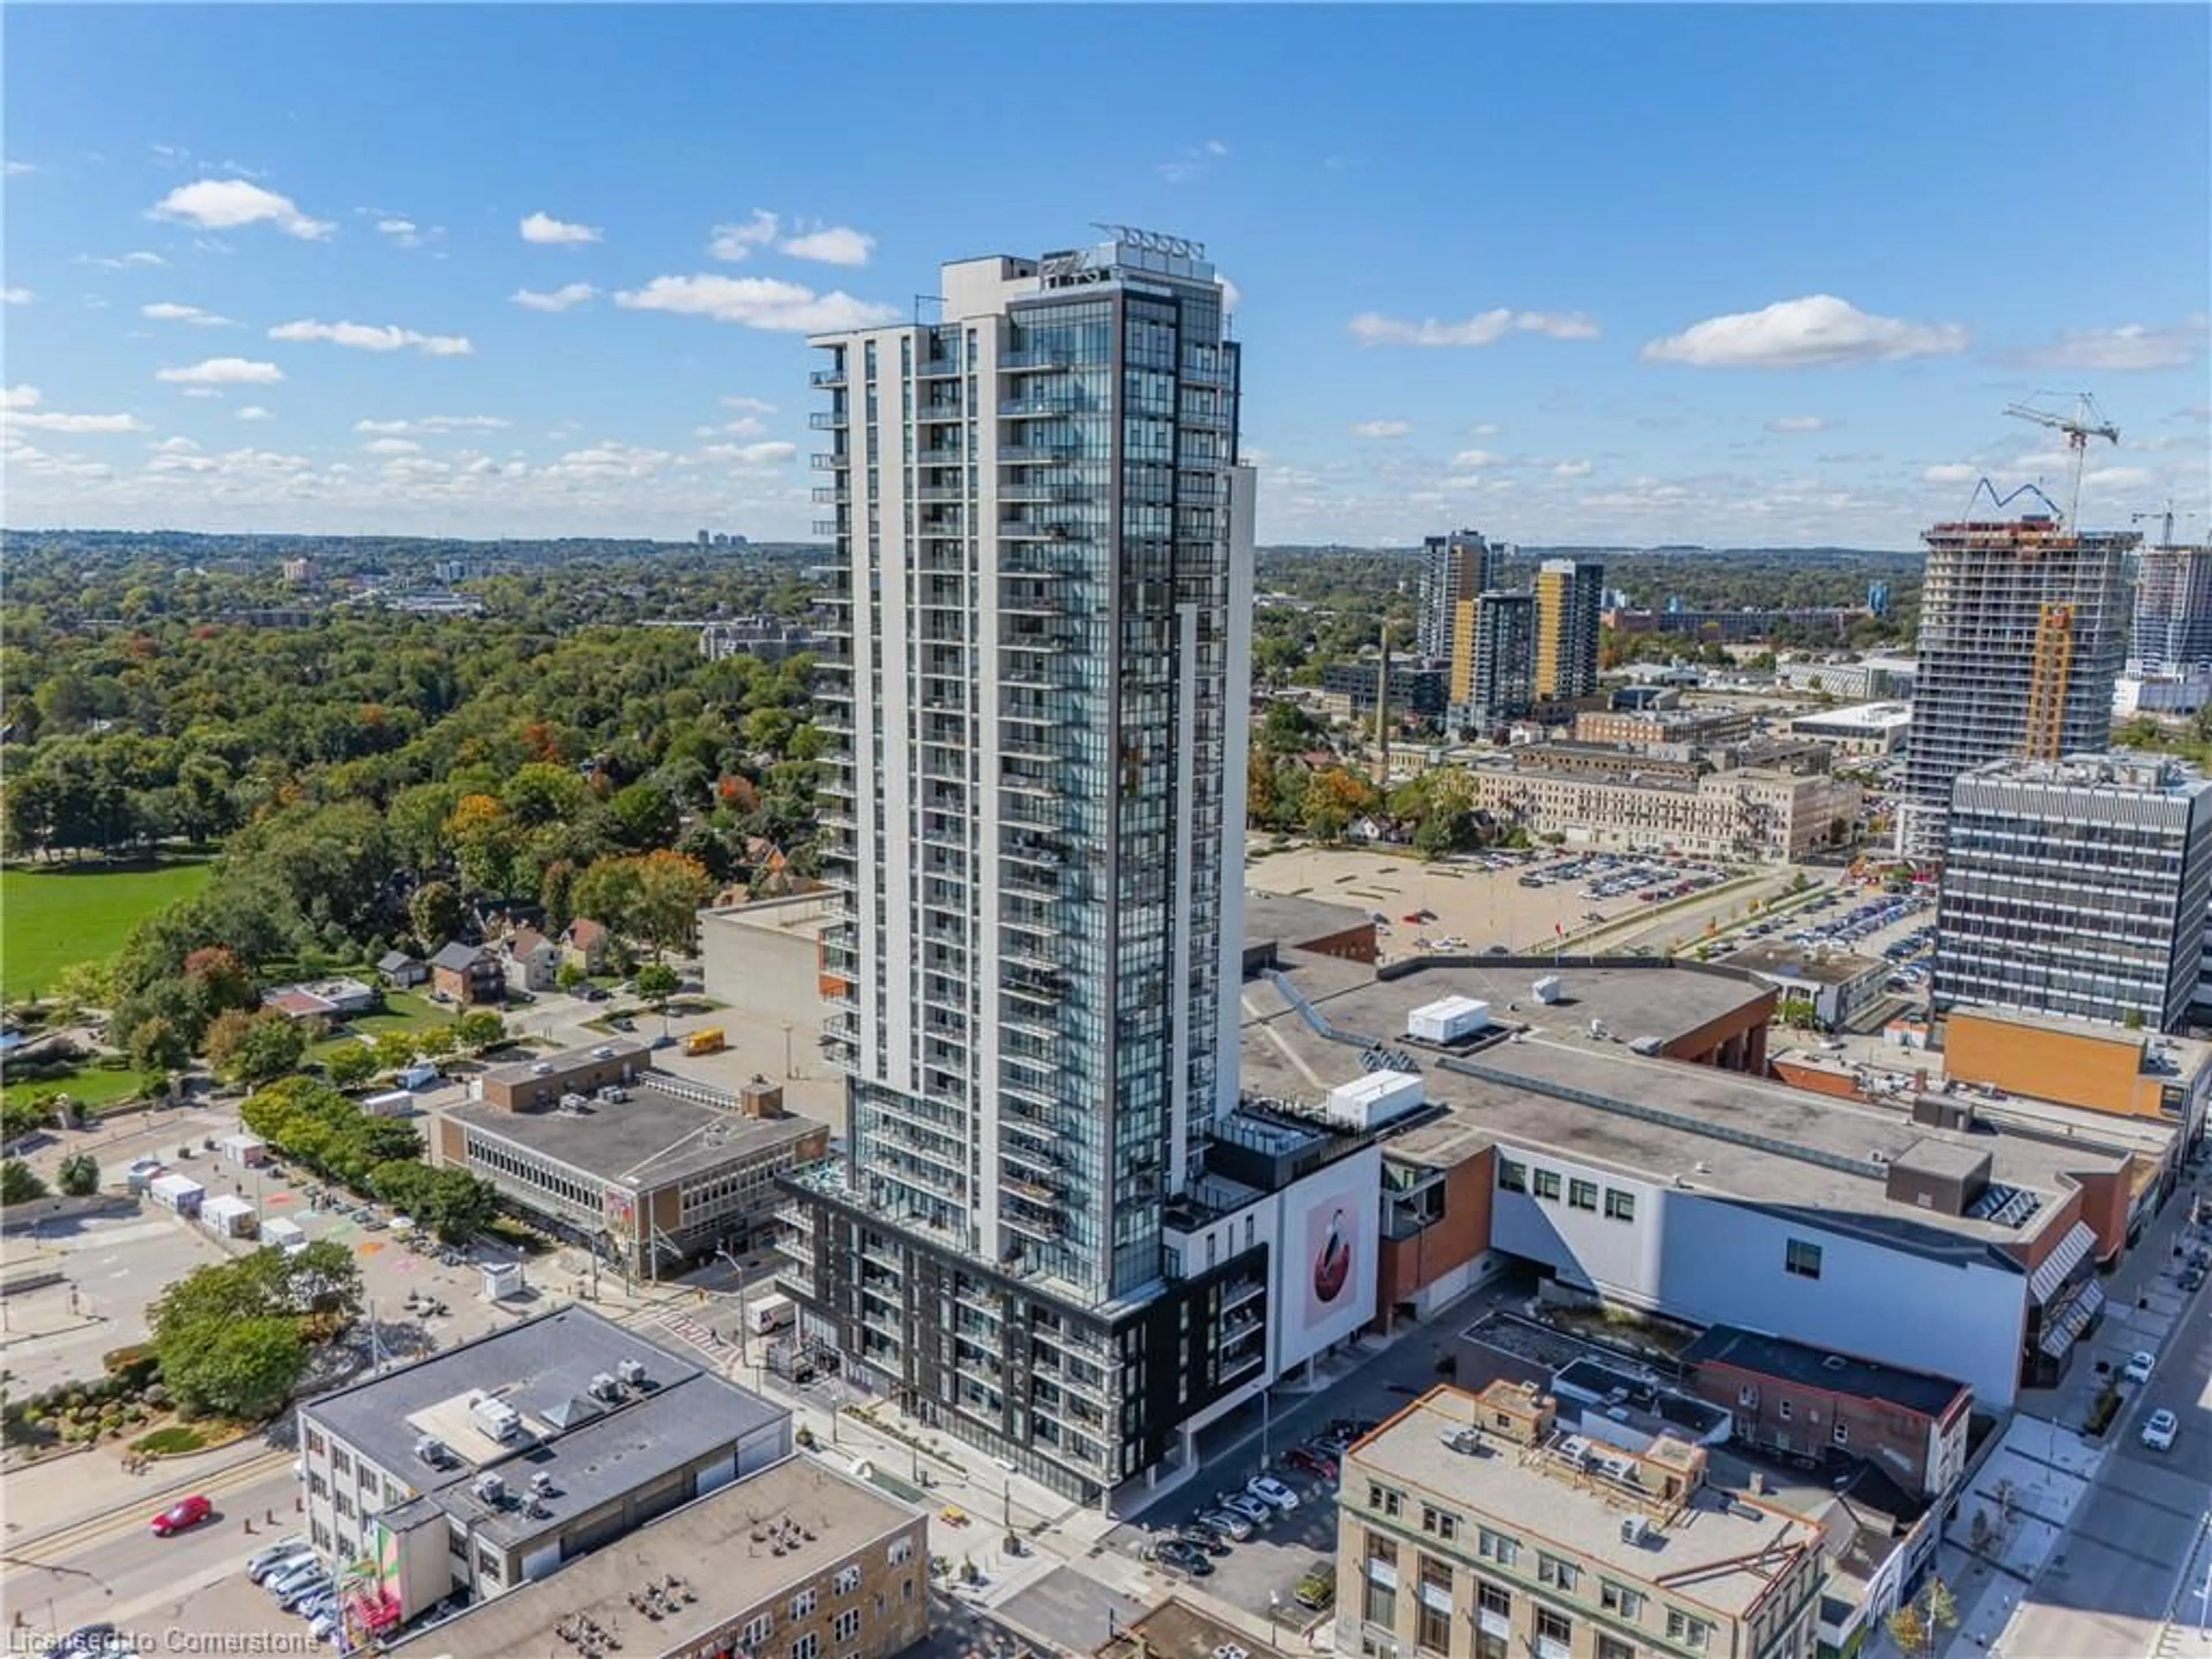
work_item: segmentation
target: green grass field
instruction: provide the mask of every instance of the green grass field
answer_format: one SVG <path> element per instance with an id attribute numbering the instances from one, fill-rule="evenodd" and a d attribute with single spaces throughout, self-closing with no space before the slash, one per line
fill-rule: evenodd
<path id="1" fill-rule="evenodd" d="M 139 918 L 175 900 L 196 895 L 209 879 L 210 866 L 204 862 L 167 862 L 156 865 L 115 868 L 90 866 L 78 871 L 0 869 L 0 984 L 9 1001 L 50 989 L 59 970 L 74 963 L 111 957 Z"/>
<path id="2" fill-rule="evenodd" d="M 136 1097 L 142 1089 L 142 1079 L 131 1070 L 112 1071 L 93 1066 L 58 1079 L 10 1082 L 0 1089 L 0 1095 L 11 1103 L 49 1094 L 68 1094 L 90 1111 L 96 1114 L 108 1106 Z"/>
<path id="3" fill-rule="evenodd" d="M 345 1032 L 312 1045 L 311 1052 L 319 1056 L 336 1046 L 356 1041 L 360 1036 L 373 1037 L 396 1031 L 415 1032 L 453 1024 L 454 1012 L 413 992 L 387 989 L 385 994 L 385 1012 L 351 1018 Z"/>

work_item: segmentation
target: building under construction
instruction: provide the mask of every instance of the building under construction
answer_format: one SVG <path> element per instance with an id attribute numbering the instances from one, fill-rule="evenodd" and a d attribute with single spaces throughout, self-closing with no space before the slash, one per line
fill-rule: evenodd
<path id="1" fill-rule="evenodd" d="M 2123 665 L 2130 613 L 2127 556 L 2142 539 L 2133 532 L 2076 532 L 2055 515 L 1942 523 L 1923 534 L 1927 550 L 1918 635 L 1918 669 L 1899 828 L 1899 852 L 1914 858 L 1940 857 L 1954 781 L 1970 768 L 2002 759 L 2045 760 L 2105 749 L 2110 741 L 2113 688 Z"/>

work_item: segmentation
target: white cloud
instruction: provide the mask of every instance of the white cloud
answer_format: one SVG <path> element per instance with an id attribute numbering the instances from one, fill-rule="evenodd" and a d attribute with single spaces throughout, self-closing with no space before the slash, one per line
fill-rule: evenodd
<path id="1" fill-rule="evenodd" d="M 1698 367 L 1798 368 L 1894 361 L 1964 352 L 1969 342 L 1966 328 L 1955 323 L 1917 323 L 1866 313 L 1832 295 L 1816 295 L 1775 303 L 1756 312 L 1727 314 L 1702 320 L 1679 333 L 1646 342 L 1640 353 L 1644 361 Z"/>
<path id="2" fill-rule="evenodd" d="M 200 326 L 234 326 L 231 319 L 193 306 L 173 302 L 156 302 L 141 306 L 141 314 L 149 319 L 183 322 Z"/>
<path id="3" fill-rule="evenodd" d="M 2150 483 L 2154 476 L 2148 469 L 2132 466 L 2113 466 L 2087 471 L 2083 478 L 2084 486 L 2104 486 L 2112 488 L 2138 488 Z"/>
<path id="4" fill-rule="evenodd" d="M 4 176 L 9 178 L 28 175 L 39 171 L 35 164 L 9 159 L 0 167 L 0 172 L 4 172 Z"/>
<path id="5" fill-rule="evenodd" d="M 1486 438 L 1498 435 L 1504 430 L 1498 423 L 1485 422 L 1474 424 L 1468 429 L 1468 435 L 1476 438 Z"/>
<path id="6" fill-rule="evenodd" d="M 1228 144 L 1218 139 L 1209 139 L 1187 150 L 1176 159 L 1159 164 L 1156 171 L 1170 185 L 1181 185 L 1203 175 L 1211 162 L 1230 155 Z"/>
<path id="7" fill-rule="evenodd" d="M 445 233 L 442 227 L 422 227 L 403 216 L 387 216 L 377 219 L 374 227 L 377 232 L 393 245 L 404 248 L 413 248 L 442 238 Z"/>
<path id="8" fill-rule="evenodd" d="M 1553 476 L 1566 478 L 1582 477 L 1589 475 L 1593 470 L 1593 463 L 1586 459 L 1576 459 L 1559 461 L 1551 467 Z"/>
<path id="9" fill-rule="evenodd" d="M 742 395 L 724 395 L 720 401 L 723 407 L 758 414 L 772 414 L 776 412 L 776 404 L 759 398 Z"/>
<path id="10" fill-rule="evenodd" d="M 28 305 L 35 300 L 34 291 L 27 287 L 10 286 L 0 290 L 0 303 L 9 305 Z"/>
<path id="11" fill-rule="evenodd" d="M 1822 416 L 1785 416 L 1771 418 L 1765 422 L 1765 431 L 1776 434 L 1802 434 L 1823 432 L 1832 429 L 1832 422 Z"/>
<path id="12" fill-rule="evenodd" d="M 767 441 L 739 446 L 725 444 L 707 446 L 699 453 L 706 458 L 730 462 L 744 466 L 779 465 L 794 459 L 797 454 L 797 445 L 786 441 Z"/>
<path id="13" fill-rule="evenodd" d="M 1242 295 L 1240 288 L 1228 276 L 1217 273 L 1217 281 L 1222 291 L 1221 305 L 1225 313 L 1234 313 L 1241 308 Z"/>
<path id="14" fill-rule="evenodd" d="M 1953 484 L 1972 483 L 1982 476 L 1982 469 L 1975 465 L 1966 463 L 1950 463 L 1931 465 L 1922 471 L 1922 482 L 1935 484 Z"/>
<path id="15" fill-rule="evenodd" d="M 79 255 L 74 257 L 71 263 L 94 269 L 117 270 L 131 268 L 166 267 L 168 262 L 161 255 L 149 250 L 135 250 L 119 257 Z"/>
<path id="16" fill-rule="evenodd" d="M 507 418 L 489 416 L 426 416 L 418 420 L 362 418 L 356 421 L 353 430 L 364 434 L 399 434 L 413 431 L 428 434 L 446 434 L 465 430 L 495 430 L 507 428 L 511 423 Z"/>
<path id="17" fill-rule="evenodd" d="M 771 278 L 698 275 L 657 276 L 640 289 L 617 292 L 614 298 L 618 307 L 704 316 L 762 330 L 791 331 L 825 331 L 879 325 L 894 321 L 902 314 L 896 307 L 860 301 L 840 290 L 821 295 L 803 286 Z"/>
<path id="18" fill-rule="evenodd" d="M 764 433 L 768 428 L 763 422 L 752 416 L 744 416 L 737 420 L 717 425 L 702 425 L 695 428 L 693 436 L 703 438 L 720 436 L 756 437 Z"/>
<path id="19" fill-rule="evenodd" d="M 155 453 L 174 454 L 198 453 L 201 447 L 198 442 L 189 437 L 179 434 L 163 439 L 149 447 Z"/>
<path id="20" fill-rule="evenodd" d="M 526 308 L 542 312 L 557 313 L 589 301 L 599 291 L 589 283 L 578 282 L 567 284 L 550 291 L 535 291 L 526 289 L 519 290 L 511 296 L 512 302 Z"/>
<path id="21" fill-rule="evenodd" d="M 788 257 L 845 267 L 858 267 L 866 264 L 876 245 L 875 237 L 848 227 L 826 227 L 793 236 L 781 244 L 781 251 Z"/>
<path id="22" fill-rule="evenodd" d="M 535 211 L 520 221 L 520 234 L 525 241 L 546 245 L 580 245 L 602 241 L 604 234 L 598 228 L 580 223 L 561 221 L 542 211 Z"/>
<path id="23" fill-rule="evenodd" d="M 1596 337 L 1601 331 L 1595 319 L 1579 313 L 1515 312 L 1500 307 L 1455 322 L 1429 319 L 1418 321 L 1389 318 L 1372 312 L 1359 313 L 1350 321 L 1349 330 L 1362 345 L 1396 344 L 1425 347 L 1485 347 L 1513 332 L 1532 332 L 1559 339 L 1586 339 Z"/>
<path id="24" fill-rule="evenodd" d="M 2003 361 L 2022 367 L 2106 372 L 2135 372 L 2186 367 L 2196 360 L 2206 343 L 2208 319 L 2202 314 L 2191 316 L 2171 326 L 2157 329 L 2136 323 L 2104 330 L 2069 331 L 2049 346 L 2004 354 Z"/>
<path id="25" fill-rule="evenodd" d="M 733 263 L 748 259 L 755 248 L 773 243 L 780 229 L 778 216 L 757 207 L 746 222 L 714 226 L 710 233 L 709 256 L 719 260 Z"/>
<path id="26" fill-rule="evenodd" d="M 1376 419 L 1355 423 L 1349 428 L 1353 436 L 1368 439 L 1393 439 L 1407 435 L 1413 429 L 1410 422 L 1396 419 Z"/>
<path id="27" fill-rule="evenodd" d="M 422 447 L 420 443 L 402 438 L 378 438 L 362 446 L 365 451 L 371 453 L 392 455 L 420 453 Z"/>
<path id="28" fill-rule="evenodd" d="M 0 396 L 0 422 L 13 429 L 36 429 L 74 434 L 101 434 L 144 430 L 144 424 L 131 414 L 88 415 L 40 410 L 42 397 L 38 388 L 27 385 L 7 388 Z"/>
<path id="29" fill-rule="evenodd" d="M 325 341 L 345 347 L 381 352 L 413 349 L 433 356 L 465 356 L 473 353 L 472 344 L 465 337 L 425 335 L 394 325 L 368 325 L 348 321 L 331 323 L 302 320 L 276 325 L 269 330 L 269 338 L 289 342 Z"/>
<path id="30" fill-rule="evenodd" d="M 230 229 L 262 222 L 270 222 L 287 234 L 301 240 L 318 240 L 328 239 L 336 228 L 331 222 L 314 219 L 300 210 L 290 198 L 241 179 L 204 179 L 174 189 L 149 211 L 150 216 L 190 223 L 206 229 Z"/>
<path id="31" fill-rule="evenodd" d="M 231 356 L 210 358 L 198 364 L 182 368 L 165 367 L 157 371 L 156 379 L 167 382 L 198 385 L 238 384 L 266 384 L 282 381 L 286 376 L 276 364 Z"/>
<path id="32" fill-rule="evenodd" d="M 272 410 L 259 405 L 247 405 L 237 410 L 235 418 L 247 422 L 258 422 L 274 418 Z"/>
<path id="33" fill-rule="evenodd" d="M 1458 452 L 1452 459 L 1451 465 L 1462 469 L 1480 469 L 1500 467 L 1510 464 L 1507 457 L 1498 453 L 1478 447 Z"/>
<path id="34" fill-rule="evenodd" d="M 214 386 L 204 385 L 191 385 L 185 387 L 182 392 L 183 397 L 198 399 L 211 399 L 221 398 L 224 394 Z"/>
<path id="35" fill-rule="evenodd" d="M 669 452 L 641 447 L 608 440 L 599 445 L 566 453 L 544 470 L 548 477 L 583 479 L 647 478 L 676 458 Z"/>

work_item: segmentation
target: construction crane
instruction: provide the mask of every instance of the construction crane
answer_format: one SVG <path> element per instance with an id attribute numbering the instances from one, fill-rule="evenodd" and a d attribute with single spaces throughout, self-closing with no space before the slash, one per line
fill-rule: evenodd
<path id="1" fill-rule="evenodd" d="M 2157 520 L 2161 525 L 2161 538 L 2157 545 L 2163 547 L 2174 547 L 2174 527 L 2177 518 L 2194 518 L 2197 516 L 2194 512 L 2177 513 L 2170 497 L 2162 512 L 2136 512 L 2130 514 L 2130 521 L 2137 524 Z"/>
<path id="2" fill-rule="evenodd" d="M 2069 530 L 2079 533 L 2079 503 L 2087 450 L 2090 438 L 2101 437 L 2117 446 L 2120 434 L 2118 427 L 2104 420 L 2091 395 L 2086 392 L 2077 394 L 2075 412 L 2071 416 L 2052 413 L 2026 404 L 2008 404 L 2003 413 L 2066 434 L 2074 457 L 2071 506 L 2066 520 Z"/>

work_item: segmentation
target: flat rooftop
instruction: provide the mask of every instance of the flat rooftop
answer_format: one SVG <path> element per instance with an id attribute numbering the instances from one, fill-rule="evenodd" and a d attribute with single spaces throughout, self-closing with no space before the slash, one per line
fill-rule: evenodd
<path id="1" fill-rule="evenodd" d="M 1899 702 L 1875 702 L 1799 716 L 1791 720 L 1792 730 L 1856 732 L 1875 734 L 1899 729 L 1911 724 L 1911 704 Z"/>
<path id="2" fill-rule="evenodd" d="M 823 1574 L 829 1569 L 906 1527 L 918 1513 L 818 1461 L 800 1454 L 702 1498 L 559 1568 L 389 1649 L 410 1659 L 533 1659 L 575 1651 L 558 1633 L 581 1616 L 606 1629 L 631 1630 L 630 1646 L 652 1652 L 693 1650 L 732 1617 Z M 648 1624 L 629 1598 L 647 1582 L 667 1583 L 672 1575 L 682 1589 L 660 1618 Z M 915 1573 L 927 1567 L 918 1550 Z"/>
<path id="3" fill-rule="evenodd" d="M 1720 1364 L 1863 1400 L 1885 1402 L 1938 1421 L 1970 1401 L 1970 1390 L 1957 1380 L 1729 1325 L 1711 1326 L 1676 1356 L 1684 1364 Z"/>
<path id="4" fill-rule="evenodd" d="M 1404 1045 L 1403 1012 L 1435 996 L 1435 975 L 1429 970 L 1312 1002 L 1337 1035 L 1323 1036 L 1265 977 L 1247 982 L 1242 1060 L 1246 1087 L 1255 1094 L 1313 1100 L 1362 1073 L 1361 1051 L 1375 1039 L 1412 1054 L 1436 1111 L 1382 1142 L 1385 1157 L 1452 1163 L 1500 1143 L 1755 1203 L 1826 1211 L 1826 1223 L 1931 1255 L 1961 1257 L 2035 1238 L 2078 1175 L 2117 1171 L 2129 1155 L 2120 1142 L 2014 1130 L 1992 1123 L 1959 1132 L 1915 1124 L 1907 1106 L 1847 1101 L 1704 1066 L 1635 1055 L 1626 1046 L 1643 1032 L 1617 1010 L 1605 1017 L 1606 1037 L 1542 1032 L 1492 1043 L 1461 1060 Z M 1943 1215 L 1887 1197 L 1887 1164 L 1919 1148 L 1957 1147 L 1991 1157 L 1991 1182 L 2036 1194 L 2033 1213 L 2009 1224 L 1983 1217 Z M 1694 994 L 1705 977 L 1676 968 L 1645 979 Z M 1743 995 L 1743 981 L 1721 975 L 1733 999 Z M 1577 974 L 1561 969 L 1571 993 Z"/>
<path id="5" fill-rule="evenodd" d="M 835 893 L 826 890 L 763 899 L 747 903 L 701 912 L 702 921 L 726 927 L 751 928 L 817 939 L 836 923 Z"/>
<path id="6" fill-rule="evenodd" d="M 1845 985 L 1871 975 L 1886 975 L 1897 970 L 1884 959 L 1843 951 L 1823 950 L 1781 940 L 1765 940 L 1752 944 L 1717 958 L 1717 965 L 1753 974 L 1820 985 Z"/>
<path id="7" fill-rule="evenodd" d="M 648 1482 L 653 1461 L 672 1468 L 685 1461 L 696 1425 L 710 1423 L 721 1438 L 734 1438 L 788 1416 L 787 1411 L 586 1309 L 570 1306 L 502 1328 L 379 1376 L 367 1378 L 305 1402 L 302 1413 L 388 1471 L 433 1491 L 448 1482 L 450 1471 L 427 1480 L 433 1470 L 416 1458 L 415 1443 L 427 1433 L 441 1437 L 462 1462 L 477 1468 L 511 1461 L 522 1445 L 494 1441 L 467 1423 L 465 1398 L 474 1389 L 501 1398 L 521 1415 L 525 1431 L 561 1444 L 557 1478 L 590 1486 L 600 1450 L 629 1445 L 628 1485 Z M 624 1359 L 642 1364 L 647 1383 L 618 1405 L 599 1406 L 588 1393 L 594 1376 L 615 1374 Z M 565 1437 L 603 1422 L 611 1432 L 567 1451 Z"/>
<path id="8" fill-rule="evenodd" d="M 482 1074 L 484 1081 L 526 1087 L 536 1079 L 588 1066 L 597 1061 L 628 1060 L 641 1066 L 649 1064 L 650 1045 L 627 1036 L 611 1036 L 594 1043 L 489 1068 Z"/>
<path id="9" fill-rule="evenodd" d="M 549 1108 L 512 1111 L 477 1101 L 446 1109 L 445 1116 L 606 1181 L 643 1189 L 666 1184 L 778 1146 L 820 1129 L 818 1123 L 799 1116 L 759 1119 L 742 1115 L 734 1099 L 702 1085 L 647 1072 L 627 1085 L 628 1099 L 618 1103 L 591 1100 L 572 1112 Z"/>
<path id="10" fill-rule="evenodd" d="M 1489 1518 L 1528 1547 L 1554 1546 L 1559 1553 L 1645 1584 L 1665 1578 L 1682 1601 L 1733 1619 L 1747 1613 L 1773 1586 L 1789 1549 L 1819 1549 L 1820 1529 L 1808 1518 L 1709 1486 L 1698 1486 L 1673 1518 L 1657 1522 L 1644 1543 L 1627 1542 L 1621 1534 L 1625 1517 L 1650 1511 L 1643 1500 L 1610 1492 L 1595 1480 L 1570 1477 L 1566 1459 L 1554 1451 L 1536 1453 L 1466 1433 L 1476 1425 L 1478 1397 L 1456 1388 L 1439 1388 L 1409 1406 L 1356 1446 L 1346 1459 L 1365 1475 L 1382 1478 L 1459 1510 Z"/>
<path id="11" fill-rule="evenodd" d="M 1305 897 L 1248 889 L 1243 900 L 1244 947 L 1248 949 L 1267 944 L 1294 947 L 1371 925 L 1374 910 Z"/>
<path id="12" fill-rule="evenodd" d="M 1942 1072 L 1940 1050 L 1883 1048 L 1877 1061 L 1860 1058 L 1869 1046 L 1864 1043 L 1842 1053 L 1794 1048 L 1771 1051 L 1771 1060 L 1786 1062 L 1790 1067 L 1846 1079 L 1869 1094 L 1897 1101 L 1897 1109 L 1909 1111 L 1917 1094 L 1972 1109 L 1976 1121 L 1999 1132 L 2090 1144 L 2153 1159 L 2162 1158 L 2183 1130 L 2178 1120 L 2101 1111 L 2005 1092 L 1993 1096 L 1978 1085 L 1947 1079 Z M 1925 1072 L 1930 1086 L 1916 1091 L 1915 1078 Z"/>

